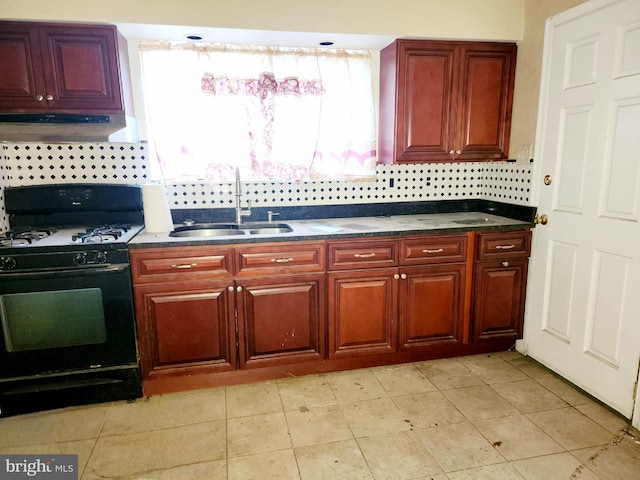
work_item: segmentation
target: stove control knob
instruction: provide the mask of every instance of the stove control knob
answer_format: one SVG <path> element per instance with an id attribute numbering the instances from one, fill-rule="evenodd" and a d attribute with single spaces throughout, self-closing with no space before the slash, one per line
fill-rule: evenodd
<path id="1" fill-rule="evenodd" d="M 107 262 L 107 252 L 103 251 L 96 251 L 95 254 L 94 259 L 94 263 L 99 264 L 103 264 Z"/>
<path id="2" fill-rule="evenodd" d="M 82 252 L 78 253 L 74 256 L 73 261 L 74 265 L 78 266 L 85 265 L 87 262 L 87 257 L 86 253 Z"/>
<path id="3" fill-rule="evenodd" d="M 4 257 L 0 257 L 0 270 L 11 270 L 15 268 L 16 266 L 16 261 L 14 257 L 10 257 L 10 256 L 6 257 L 2 256 Z"/>

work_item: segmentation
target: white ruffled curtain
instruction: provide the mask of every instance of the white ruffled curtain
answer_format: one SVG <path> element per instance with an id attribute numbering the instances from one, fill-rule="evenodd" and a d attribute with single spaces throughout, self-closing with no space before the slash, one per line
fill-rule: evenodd
<path id="1" fill-rule="evenodd" d="M 154 42 L 141 42 L 140 47 L 142 60 L 145 101 L 151 137 L 165 181 L 233 181 L 236 166 L 240 168 L 243 180 L 303 181 L 316 178 L 357 180 L 374 178 L 376 161 L 374 110 L 370 52 L 318 49 L 305 49 Z"/>

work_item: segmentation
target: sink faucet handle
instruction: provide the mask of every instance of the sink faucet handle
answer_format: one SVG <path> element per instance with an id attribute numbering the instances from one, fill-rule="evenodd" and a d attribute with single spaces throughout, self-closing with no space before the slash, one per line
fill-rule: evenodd
<path id="1" fill-rule="evenodd" d="M 273 216 L 277 216 L 281 214 L 276 212 L 271 211 L 267 211 L 268 217 L 268 222 L 272 222 L 273 220 Z"/>

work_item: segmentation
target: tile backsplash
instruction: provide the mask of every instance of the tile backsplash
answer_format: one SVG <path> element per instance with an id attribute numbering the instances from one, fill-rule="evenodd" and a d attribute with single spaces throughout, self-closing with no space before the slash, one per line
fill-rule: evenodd
<path id="1" fill-rule="evenodd" d="M 295 206 L 430 201 L 466 199 L 485 199 L 521 205 L 530 205 L 531 166 L 502 162 L 468 162 L 463 163 L 399 165 L 381 165 L 377 167 L 377 179 L 372 182 L 316 181 L 296 183 L 258 182 L 243 182 L 243 199 L 251 201 L 254 206 Z M 90 143 L 47 144 L 42 143 L 0 143 L 0 231 L 9 228 L 4 205 L 4 188 L 10 186 L 75 183 L 109 183 L 142 184 L 152 181 L 147 144 Z M 166 185 L 171 209 L 200 208 L 229 208 L 234 202 L 234 184 L 210 184 L 193 182 Z"/>

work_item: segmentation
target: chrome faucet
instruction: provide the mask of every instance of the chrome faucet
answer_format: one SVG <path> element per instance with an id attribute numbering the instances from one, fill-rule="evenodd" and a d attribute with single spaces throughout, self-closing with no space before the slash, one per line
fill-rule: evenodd
<path id="1" fill-rule="evenodd" d="M 241 205 L 241 200 L 242 194 L 240 176 L 240 172 L 238 167 L 236 167 L 235 172 L 236 179 L 235 184 L 236 208 L 235 206 L 236 214 L 236 224 L 241 224 L 243 217 L 247 217 L 251 215 L 251 209 L 250 200 L 247 200 L 247 208 L 243 209 Z"/>

